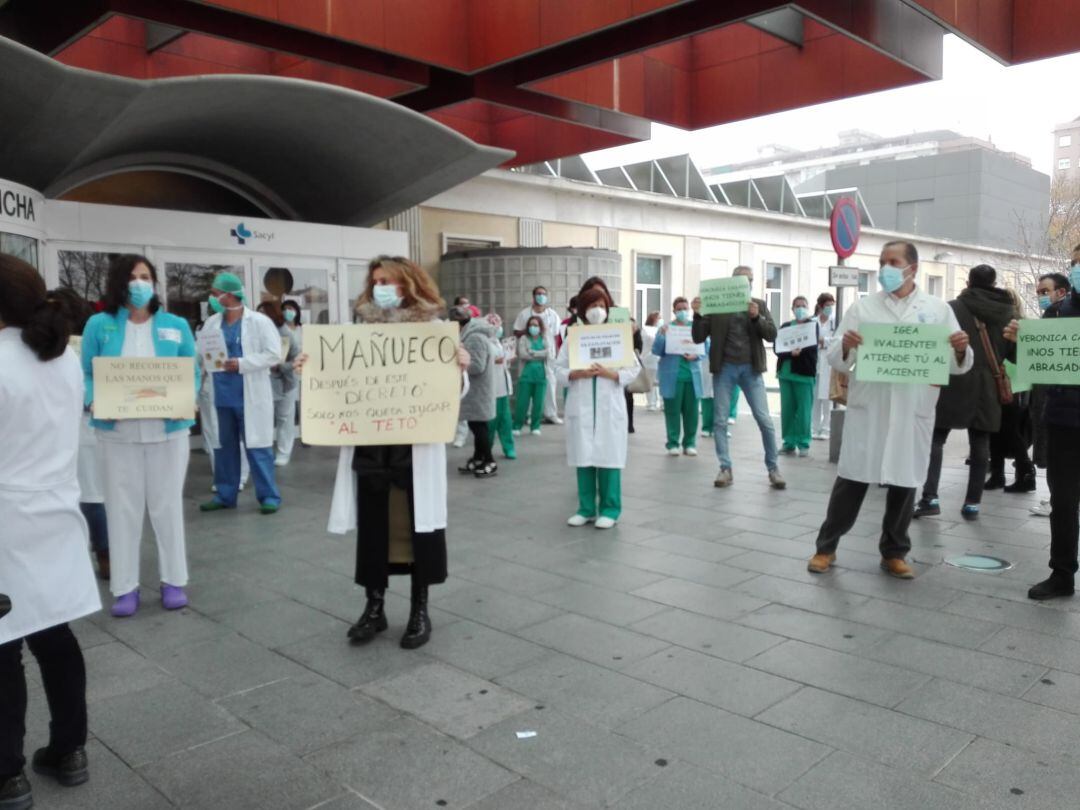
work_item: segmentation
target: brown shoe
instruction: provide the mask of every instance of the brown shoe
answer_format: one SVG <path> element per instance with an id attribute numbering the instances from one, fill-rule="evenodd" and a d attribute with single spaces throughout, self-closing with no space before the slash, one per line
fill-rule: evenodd
<path id="1" fill-rule="evenodd" d="M 95 551 L 94 553 L 97 563 L 97 572 L 98 578 L 105 581 L 109 581 L 111 577 L 110 560 L 108 551 Z"/>
<path id="2" fill-rule="evenodd" d="M 889 559 L 882 558 L 880 567 L 891 576 L 902 579 L 914 579 L 914 570 L 902 559 L 897 558 Z"/>
<path id="3" fill-rule="evenodd" d="M 809 562 L 807 566 L 807 570 L 812 573 L 823 573 L 827 572 L 836 558 L 835 553 L 829 554 L 823 554 L 819 553 L 814 555 Z"/>

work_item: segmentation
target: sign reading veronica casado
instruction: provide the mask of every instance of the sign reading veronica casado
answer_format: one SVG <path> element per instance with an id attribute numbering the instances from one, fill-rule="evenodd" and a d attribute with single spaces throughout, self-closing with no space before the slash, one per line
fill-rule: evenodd
<path id="1" fill-rule="evenodd" d="M 327 326 L 304 326 L 304 342 L 308 358 L 301 377 L 301 432 L 304 443 L 327 446 L 446 443 L 452 440 L 457 426 L 462 377 L 457 361 L 459 328 L 455 323 L 415 323 Z"/>
<path id="2" fill-rule="evenodd" d="M 1035 384 L 1066 385 L 1080 385 L 1080 318 L 1021 319 L 1017 337 L 1017 380 L 1024 386 Z"/>
<path id="3" fill-rule="evenodd" d="M 190 357 L 166 358 L 117 358 L 95 357 L 93 363 L 94 397 L 93 410 L 95 418 L 105 420 L 151 418 L 177 419 L 190 420 L 195 416 L 194 360 Z"/>
<path id="4" fill-rule="evenodd" d="M 949 328 L 943 324 L 923 324 L 897 323 L 893 324 L 862 324 L 858 327 L 864 343 L 859 347 L 855 373 L 856 379 L 861 382 L 879 382 L 948 385 L 950 373 L 949 353 L 953 350 L 948 342 Z"/>

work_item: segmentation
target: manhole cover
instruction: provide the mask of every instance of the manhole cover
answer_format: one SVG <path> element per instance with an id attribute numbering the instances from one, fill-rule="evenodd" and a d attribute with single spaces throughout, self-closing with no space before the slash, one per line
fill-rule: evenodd
<path id="1" fill-rule="evenodd" d="M 944 562 L 948 565 L 969 570 L 987 572 L 996 572 L 1010 569 L 1014 566 L 1006 560 L 988 555 L 968 554 L 945 558 Z"/>

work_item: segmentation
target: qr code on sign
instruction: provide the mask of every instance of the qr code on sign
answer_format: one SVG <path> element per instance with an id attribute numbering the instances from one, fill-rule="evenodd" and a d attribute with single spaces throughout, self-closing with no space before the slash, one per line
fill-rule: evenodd
<path id="1" fill-rule="evenodd" d="M 604 346 L 602 347 L 593 347 L 589 349 L 590 358 L 591 360 L 612 359 L 612 347 L 608 346 Z"/>

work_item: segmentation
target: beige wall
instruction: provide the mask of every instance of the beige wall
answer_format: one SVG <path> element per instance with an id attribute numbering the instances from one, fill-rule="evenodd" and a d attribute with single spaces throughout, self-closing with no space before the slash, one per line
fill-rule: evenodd
<path id="1" fill-rule="evenodd" d="M 673 298 L 685 294 L 685 237 L 625 230 L 619 230 L 619 249 L 622 265 L 622 301 L 616 303 L 633 309 L 634 272 L 636 256 L 640 254 L 664 257 L 664 288 L 661 308 L 666 318 Z"/>
<path id="2" fill-rule="evenodd" d="M 421 249 L 420 264 L 437 279 L 439 260 L 442 254 L 442 238 L 444 233 L 479 238 L 491 238 L 500 239 L 503 247 L 518 247 L 518 218 L 470 213 L 423 207 L 421 211 Z"/>
<path id="3" fill-rule="evenodd" d="M 598 232 L 596 227 L 576 225 L 553 222 L 543 222 L 543 247 L 575 247 L 594 248 L 598 247 Z"/>

